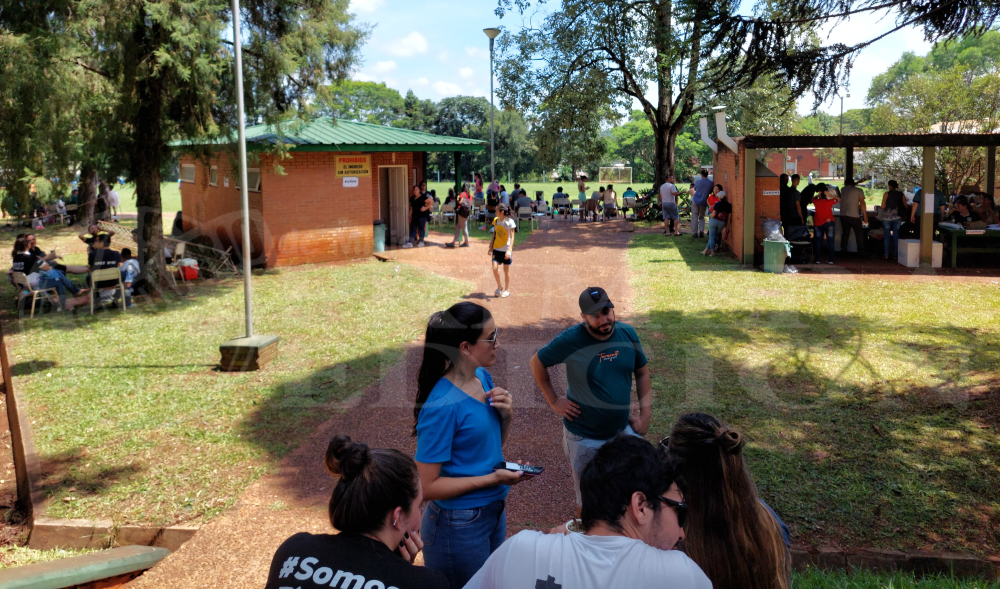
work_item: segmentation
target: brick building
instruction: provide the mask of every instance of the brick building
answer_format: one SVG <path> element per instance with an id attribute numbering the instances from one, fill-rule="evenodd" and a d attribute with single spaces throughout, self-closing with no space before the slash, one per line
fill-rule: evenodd
<path id="1" fill-rule="evenodd" d="M 335 261 L 372 255 L 373 247 L 373 221 L 385 222 L 388 244 L 402 244 L 408 237 L 408 199 L 413 185 L 425 179 L 428 152 L 454 152 L 471 151 L 483 151 L 483 142 L 323 117 L 300 125 L 288 125 L 279 135 L 273 126 L 259 125 L 245 129 L 249 153 L 258 157 L 247 164 L 253 265 L 266 267 Z M 199 233 L 224 248 L 231 246 L 238 252 L 242 241 L 240 178 L 232 150 L 220 149 L 208 158 L 181 153 L 181 191 L 184 231 Z M 288 157 L 275 161 L 275 157 L 263 151 L 266 146 L 281 141 L 288 145 Z"/>
<path id="2" fill-rule="evenodd" d="M 807 176 L 810 172 L 818 172 L 820 177 L 832 177 L 836 175 L 837 165 L 821 156 L 822 150 L 803 148 L 792 148 L 786 150 L 773 152 L 767 156 L 767 168 L 776 175 L 783 173 L 782 166 L 782 159 L 786 161 L 786 173 L 790 175 L 797 174 L 803 177 Z M 784 158 L 787 151 L 787 159 Z"/>

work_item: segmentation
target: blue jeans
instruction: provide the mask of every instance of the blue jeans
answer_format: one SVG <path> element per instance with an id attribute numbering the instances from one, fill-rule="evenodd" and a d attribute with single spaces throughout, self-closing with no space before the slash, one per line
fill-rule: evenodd
<path id="1" fill-rule="evenodd" d="M 66 295 L 67 291 L 75 294 L 79 289 L 66 275 L 59 271 L 55 270 L 49 270 L 41 273 L 37 286 L 38 289 L 45 289 L 52 288 L 56 290 L 59 298 L 60 304 L 65 307 Z"/>
<path id="2" fill-rule="evenodd" d="M 423 217 L 419 217 L 412 220 L 410 226 L 409 242 L 415 244 L 417 243 L 416 238 L 419 231 L 420 240 L 424 240 L 426 236 L 426 227 L 428 219 Z"/>
<path id="3" fill-rule="evenodd" d="M 816 233 L 816 261 L 818 262 L 820 258 L 824 244 L 828 249 L 828 261 L 833 264 L 834 258 L 834 244 L 835 222 L 831 221 L 815 227 Z"/>
<path id="4" fill-rule="evenodd" d="M 706 247 L 711 251 L 718 249 L 718 248 L 722 241 L 721 236 L 723 228 L 726 226 L 726 222 L 713 218 L 709 218 L 708 229 L 709 239 Z"/>
<path id="5" fill-rule="evenodd" d="M 893 251 L 898 257 L 898 249 L 899 235 L 901 223 L 901 219 L 895 219 L 893 220 L 883 221 L 884 237 L 883 235 L 884 255 L 888 258 L 890 249 L 889 243 L 890 241 L 890 232 L 893 245 Z"/>
<path id="6" fill-rule="evenodd" d="M 479 508 L 452 510 L 442 508 L 432 501 L 427 504 L 421 523 L 421 537 L 424 543 L 423 553 L 425 566 L 444 574 L 452 588 L 464 587 L 491 555 L 504 542 L 506 535 L 505 501 L 496 501 Z"/>

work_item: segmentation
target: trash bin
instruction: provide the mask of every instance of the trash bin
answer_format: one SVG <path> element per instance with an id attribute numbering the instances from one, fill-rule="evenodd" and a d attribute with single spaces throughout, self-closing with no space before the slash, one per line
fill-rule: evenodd
<path id="1" fill-rule="evenodd" d="M 381 220 L 375 220 L 373 223 L 373 253 L 380 253 L 385 251 L 385 223 Z"/>
<path id="2" fill-rule="evenodd" d="M 776 273 L 783 273 L 787 251 L 788 243 L 779 241 L 766 240 L 763 242 L 764 248 L 764 255 L 763 268 L 765 272 Z"/>

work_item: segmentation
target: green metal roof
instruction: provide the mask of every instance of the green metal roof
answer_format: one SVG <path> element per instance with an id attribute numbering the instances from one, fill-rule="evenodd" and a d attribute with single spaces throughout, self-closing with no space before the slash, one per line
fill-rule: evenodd
<path id="1" fill-rule="evenodd" d="M 289 145 L 290 151 L 354 151 L 375 152 L 398 151 L 433 152 L 458 151 L 481 151 L 485 149 L 484 141 L 473 139 L 444 136 L 404 129 L 344 120 L 336 120 L 330 117 L 322 117 L 306 122 L 293 121 L 282 125 L 280 134 L 274 125 L 255 125 L 246 128 L 247 149 L 253 149 L 255 145 L 284 143 Z M 184 140 L 171 143 L 175 147 L 199 144 L 195 141 Z M 214 140 L 215 144 L 231 142 L 223 140 Z"/>

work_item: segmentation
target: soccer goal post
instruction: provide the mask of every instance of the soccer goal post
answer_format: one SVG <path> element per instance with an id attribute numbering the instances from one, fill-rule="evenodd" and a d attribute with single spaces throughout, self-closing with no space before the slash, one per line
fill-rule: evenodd
<path id="1" fill-rule="evenodd" d="M 619 167 L 599 167 L 599 183 L 622 184 L 632 184 L 632 167 Z"/>

